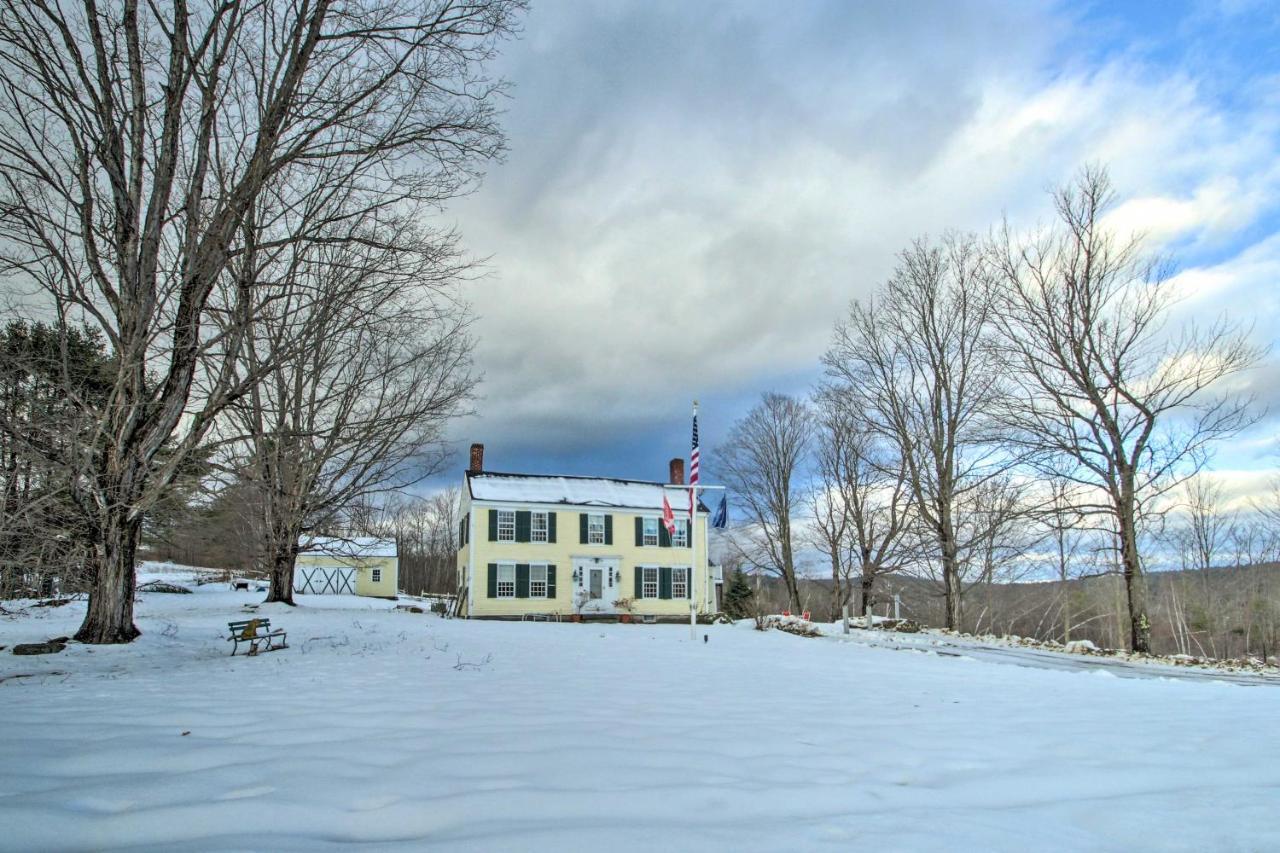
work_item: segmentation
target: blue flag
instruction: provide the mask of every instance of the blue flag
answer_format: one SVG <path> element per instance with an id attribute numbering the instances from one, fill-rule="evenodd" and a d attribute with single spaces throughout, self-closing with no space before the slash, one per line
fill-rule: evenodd
<path id="1" fill-rule="evenodd" d="M 727 495 L 723 495 L 713 518 L 712 523 L 713 528 L 722 529 L 727 527 Z"/>

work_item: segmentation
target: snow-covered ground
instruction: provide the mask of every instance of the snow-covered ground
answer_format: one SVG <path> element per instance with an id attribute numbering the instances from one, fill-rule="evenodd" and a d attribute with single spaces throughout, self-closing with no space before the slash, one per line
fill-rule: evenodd
<path id="1" fill-rule="evenodd" d="M 70 646 L 60 654 L 33 658 L 0 654 L 0 849 L 25 850 L 600 850 L 1280 850 L 1280 689 L 1206 679 L 1118 678 L 1105 669 L 999 665 L 968 649 L 955 656 L 922 640 L 802 638 L 740 626 L 702 627 L 692 643 L 687 627 L 469 622 L 395 611 L 389 602 L 331 596 L 258 611 L 289 632 L 290 648 L 252 658 L 227 656 L 226 624 L 263 595 L 205 586 L 192 595 L 144 594 L 137 610 L 143 638 L 125 647 Z M 0 646 L 71 634 L 83 616 L 83 603 L 0 617 Z M 906 645 L 932 654 L 906 652 L 876 644 Z"/>

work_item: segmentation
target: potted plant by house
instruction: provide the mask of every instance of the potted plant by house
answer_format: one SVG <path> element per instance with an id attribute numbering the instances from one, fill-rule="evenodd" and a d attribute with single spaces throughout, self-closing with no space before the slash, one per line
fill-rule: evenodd
<path id="1" fill-rule="evenodd" d="M 589 592 L 585 590 L 578 590 L 574 597 L 574 608 L 575 612 L 571 615 L 571 621 L 575 622 L 579 622 L 583 621 L 582 612 L 588 602 L 591 600 Z"/>
<path id="2" fill-rule="evenodd" d="M 619 621 L 626 623 L 632 622 L 632 611 L 634 604 L 634 599 L 629 597 L 616 599 L 615 606 L 619 613 Z"/>

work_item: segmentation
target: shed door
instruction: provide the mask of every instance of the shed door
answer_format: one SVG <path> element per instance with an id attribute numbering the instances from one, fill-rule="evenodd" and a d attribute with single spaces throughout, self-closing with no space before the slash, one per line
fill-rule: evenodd
<path id="1" fill-rule="evenodd" d="M 298 593 L 311 594 L 355 594 L 356 569 L 350 567 L 332 566 L 307 566 L 296 568 L 294 579 L 294 591 Z"/>

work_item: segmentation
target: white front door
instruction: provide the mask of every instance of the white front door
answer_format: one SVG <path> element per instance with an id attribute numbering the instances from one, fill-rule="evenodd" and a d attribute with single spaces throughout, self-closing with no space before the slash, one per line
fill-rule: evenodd
<path id="1" fill-rule="evenodd" d="M 574 589 L 574 607 L 583 613 L 616 613 L 615 603 L 620 596 L 620 583 L 619 560 L 604 558 L 575 558 L 574 563 L 574 573 L 577 578 Z"/>

